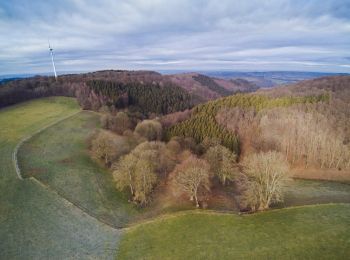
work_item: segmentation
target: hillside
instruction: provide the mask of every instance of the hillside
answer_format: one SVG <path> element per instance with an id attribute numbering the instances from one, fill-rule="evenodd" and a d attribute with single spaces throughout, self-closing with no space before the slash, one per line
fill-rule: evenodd
<path id="1" fill-rule="evenodd" d="M 129 106 L 132 106 L 144 113 L 167 113 L 192 107 L 193 105 L 192 97 L 184 90 L 178 86 L 167 80 L 159 73 L 147 71 L 114 71 L 101 71 L 90 73 L 81 74 L 63 75 L 58 77 L 57 81 L 52 77 L 40 76 L 24 79 L 14 80 L 3 84 L 0 90 L 0 107 L 2 107 L 32 99 L 49 96 L 62 96 L 77 97 L 80 104 L 83 109 L 99 110 L 102 106 L 107 106 L 112 109 Z M 154 107 L 149 110 L 144 98 L 148 98 L 147 102 L 151 103 L 158 99 L 163 103 Z"/>
<path id="2" fill-rule="evenodd" d="M 291 84 L 270 89 L 261 89 L 257 92 L 266 93 L 271 96 L 278 97 L 276 96 L 291 95 L 296 95 L 301 96 L 319 94 L 323 93 L 328 92 L 332 93 L 334 97 L 346 101 L 350 100 L 350 76 L 342 75 L 344 76 L 330 76 L 307 80 L 302 81 L 295 84 Z"/>
<path id="3" fill-rule="evenodd" d="M 108 82 L 126 86 L 132 86 L 136 88 L 149 92 L 149 89 L 160 89 L 175 93 L 180 99 L 175 98 L 174 102 L 185 103 L 179 107 L 183 109 L 189 108 L 193 105 L 237 92 L 248 92 L 256 90 L 254 86 L 248 82 L 243 80 L 237 80 L 233 81 L 215 78 L 210 77 L 198 74 L 186 74 L 164 75 L 151 71 L 134 71 L 106 70 L 88 73 L 60 75 L 56 83 L 54 77 L 39 76 L 23 79 L 14 79 L 2 82 L 0 92 L 0 107 L 6 106 L 35 98 L 60 95 L 73 97 L 77 97 L 79 100 L 88 98 L 93 99 L 96 104 L 87 107 L 83 105 L 84 108 L 92 108 L 95 110 L 104 104 L 103 100 L 109 100 L 111 95 L 115 96 L 116 92 L 111 92 L 107 95 L 102 96 L 95 92 L 93 94 L 87 86 L 93 81 L 101 81 Z M 162 113 L 176 112 L 172 109 L 162 108 Z M 160 113 L 160 109 L 145 112 L 151 112 Z M 130 90 L 127 92 L 118 94 L 130 94 Z M 88 103 L 93 102 L 89 99 Z M 146 111 L 142 107 L 141 110 Z M 186 94 L 188 96 L 183 98 Z M 86 103 L 84 99 L 83 103 Z"/>
<path id="4" fill-rule="evenodd" d="M 257 89 L 255 85 L 247 81 L 243 80 L 228 80 L 219 78 L 211 77 L 202 74 L 194 73 L 184 73 L 180 74 L 176 74 L 165 76 L 168 78 L 174 83 L 188 91 L 190 93 L 199 98 L 199 100 L 206 101 L 233 94 L 237 92 L 251 92 Z"/>
<path id="5" fill-rule="evenodd" d="M 229 80 L 243 79 L 255 85 L 260 88 L 268 88 L 285 85 L 294 84 L 306 80 L 312 79 L 329 76 L 346 75 L 341 73 L 329 73 L 315 72 L 281 71 L 276 71 L 254 72 L 246 72 L 224 71 L 214 71 L 210 72 L 206 72 L 205 74 L 212 77 L 217 77 Z"/>
<path id="6" fill-rule="evenodd" d="M 349 179 L 350 153 L 350 76 L 333 76 L 303 81 L 293 85 L 265 90 L 260 90 L 256 93 L 235 95 L 222 98 L 199 105 L 194 108 L 191 116 L 168 127 L 167 132 L 168 139 L 177 136 L 193 138 L 198 144 L 209 139 L 216 139 L 223 145 L 239 154 L 241 160 L 247 155 L 258 152 L 274 150 L 284 153 L 293 169 L 299 170 L 298 176 L 302 178 L 304 172 L 308 177 L 326 179 Z"/>

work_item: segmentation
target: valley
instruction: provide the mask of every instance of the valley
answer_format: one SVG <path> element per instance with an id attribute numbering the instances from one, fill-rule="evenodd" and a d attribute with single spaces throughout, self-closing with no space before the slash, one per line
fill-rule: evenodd
<path id="1" fill-rule="evenodd" d="M 89 81 L 87 86 L 66 85 L 76 90 L 77 99 L 70 97 L 42 97 L 0 109 L 1 137 L 1 168 L 0 191 L 2 200 L 0 205 L 1 241 L 1 256 L 13 259 L 29 258 L 46 259 L 59 255 L 63 258 L 112 259 L 166 258 L 181 259 L 195 255 L 199 257 L 229 259 L 233 257 L 244 258 L 283 258 L 286 253 L 289 257 L 328 258 L 343 259 L 348 257 L 350 185 L 348 164 L 350 159 L 346 153 L 322 148 L 329 143 L 316 142 L 319 153 L 315 155 L 305 141 L 301 141 L 306 147 L 301 150 L 289 143 L 280 142 L 276 137 L 289 135 L 296 142 L 303 136 L 291 136 L 290 129 L 300 132 L 295 120 L 306 120 L 312 130 L 312 116 L 317 118 L 318 129 L 328 129 L 327 135 L 320 135 L 325 140 L 334 141 L 338 148 L 346 152 L 347 130 L 346 126 L 348 91 L 348 77 L 308 81 L 274 90 L 260 91 L 254 93 L 230 95 L 197 105 L 190 103 L 189 95 L 178 89 L 161 90 L 172 86 L 153 85 L 145 91 L 143 83 L 97 80 Z M 292 169 L 291 174 L 277 187 L 280 192 L 262 211 L 260 203 L 246 196 L 250 186 L 247 168 L 253 160 L 260 160 L 254 154 L 265 156 L 263 160 L 273 160 Z M 184 180 L 177 177 L 189 169 L 195 169 L 206 176 L 198 186 L 198 194 L 187 192 Z M 19 146 L 17 155 L 22 181 L 17 176 L 12 159 L 13 149 L 24 137 L 29 137 Z M 280 122 L 286 113 L 306 116 L 288 118 L 289 128 L 281 127 Z M 154 98 L 161 93 L 161 105 L 147 103 Z M 315 130 L 309 140 L 319 140 Z M 143 177 L 142 185 L 138 187 L 138 174 Z M 336 130 L 327 123 L 337 122 Z M 129 98 L 120 103 L 124 96 L 126 90 Z M 275 130 L 279 135 L 270 135 Z M 336 138 L 332 131 L 339 133 Z"/>

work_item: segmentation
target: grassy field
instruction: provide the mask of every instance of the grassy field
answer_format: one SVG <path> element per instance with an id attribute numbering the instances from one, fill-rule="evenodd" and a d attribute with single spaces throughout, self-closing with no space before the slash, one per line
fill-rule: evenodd
<path id="1" fill-rule="evenodd" d="M 115 254 L 115 245 L 118 241 L 120 232 L 109 227 L 97 221 L 63 200 L 56 194 L 45 189 L 30 179 L 22 181 L 18 179 L 11 159 L 13 150 L 20 139 L 53 122 L 70 114 L 77 112 L 79 108 L 74 99 L 59 97 L 35 100 L 0 110 L 0 245 L 0 259 L 111 259 Z"/>
<path id="2" fill-rule="evenodd" d="M 350 204 L 326 204 L 326 205 L 308 206 L 277 210 L 251 215 L 240 216 L 228 214 L 208 213 L 201 211 L 160 218 L 148 223 L 144 223 L 130 228 L 122 238 L 117 259 L 350 259 Z"/>
<path id="3" fill-rule="evenodd" d="M 122 193 L 118 192 L 114 186 L 111 174 L 104 170 L 92 160 L 90 158 L 86 141 L 87 137 L 98 127 L 99 122 L 99 118 L 97 114 L 87 111 L 83 111 L 45 130 L 32 138 L 23 144 L 18 153 L 19 165 L 24 175 L 32 176 L 56 190 L 64 197 L 104 222 L 116 227 L 122 227 L 128 222 L 130 217 L 138 212 L 134 206 L 127 202 L 127 198 Z"/>
<path id="4" fill-rule="evenodd" d="M 283 206 L 289 206 L 306 205 L 324 203 L 350 203 L 350 184 L 342 183 L 331 181 L 323 181 L 309 180 L 295 179 L 288 182 L 285 189 L 284 200 Z"/>

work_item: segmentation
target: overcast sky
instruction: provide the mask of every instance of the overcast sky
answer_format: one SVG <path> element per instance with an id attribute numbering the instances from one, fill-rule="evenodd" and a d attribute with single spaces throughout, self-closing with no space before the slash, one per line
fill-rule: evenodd
<path id="1" fill-rule="evenodd" d="M 122 0 L 118 1 L 96 0 L 87 1 L 81 0 L 0 0 L 0 75 L 15 73 L 37 73 L 51 71 L 51 62 L 48 50 L 48 37 L 54 49 L 57 71 L 86 71 L 102 69 L 204 70 L 258 71 L 277 70 L 344 72 L 350 72 L 350 0 L 268 0 L 264 1 L 206 0 Z"/>

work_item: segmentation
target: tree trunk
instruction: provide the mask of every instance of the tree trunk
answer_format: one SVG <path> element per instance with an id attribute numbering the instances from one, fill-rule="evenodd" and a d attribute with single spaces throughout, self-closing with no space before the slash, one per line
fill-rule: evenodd
<path id="1" fill-rule="evenodd" d="M 197 198 L 197 194 L 195 193 L 194 197 L 195 199 L 197 209 L 199 206 L 198 199 Z"/>
<path id="2" fill-rule="evenodd" d="M 131 195 L 134 196 L 134 192 L 133 187 L 130 183 L 129 188 L 130 186 Z"/>
<path id="3" fill-rule="evenodd" d="M 134 190 L 132 184 L 132 177 L 130 173 L 131 172 L 128 173 L 129 177 L 130 185 L 129 183 L 130 189 L 132 196 L 134 196 Z"/>

